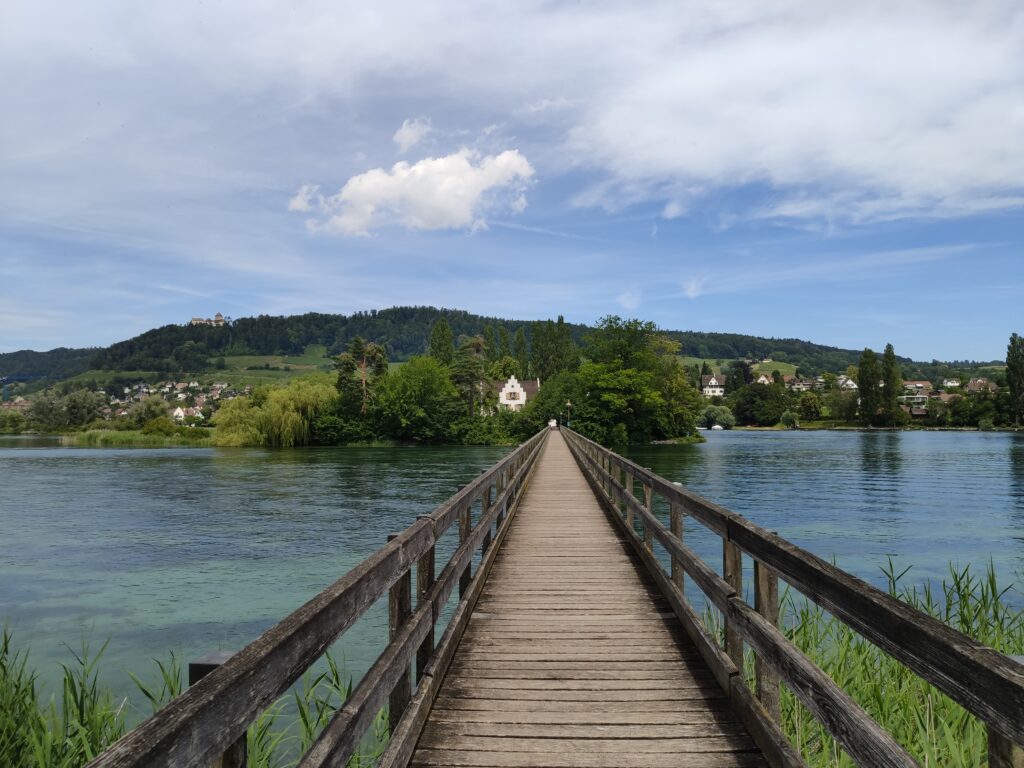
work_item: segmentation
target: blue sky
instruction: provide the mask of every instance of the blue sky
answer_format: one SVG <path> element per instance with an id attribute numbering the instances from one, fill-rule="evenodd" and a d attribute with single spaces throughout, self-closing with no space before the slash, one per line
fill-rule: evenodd
<path id="1" fill-rule="evenodd" d="M 804 2 L 487 3 L 185 2 L 164 5 L 83 1 L 61 9 L 11 0 L 0 18 L 0 351 L 105 344 L 194 315 L 355 311 L 404 304 L 432 304 L 515 318 L 565 317 L 587 323 L 609 312 L 653 320 L 663 327 L 802 338 L 852 348 L 894 343 L 898 353 L 920 359 L 1000 359 L 1011 331 L 1024 331 L 1024 9 L 1017 2 Z"/>

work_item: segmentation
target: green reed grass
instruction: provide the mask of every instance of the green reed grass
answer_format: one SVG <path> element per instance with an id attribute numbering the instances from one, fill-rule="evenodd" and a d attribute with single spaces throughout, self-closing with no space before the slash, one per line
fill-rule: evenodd
<path id="1" fill-rule="evenodd" d="M 782 624 L 788 637 L 893 736 L 925 767 L 976 768 L 987 763 L 987 726 L 942 693 L 817 606 L 787 591 L 782 600 Z M 981 578 L 968 567 L 952 567 L 941 585 L 903 586 L 902 582 L 909 569 L 898 573 L 891 560 L 883 570 L 891 595 L 1004 654 L 1024 654 L 1024 610 L 1011 601 L 1011 589 L 1000 587 L 991 562 Z M 847 768 L 856 765 L 783 685 L 781 705 L 784 731 L 812 768 Z M 747 666 L 748 680 L 753 678 L 752 656 Z"/>
<path id="2" fill-rule="evenodd" d="M 59 696 L 45 700 L 40 692 L 36 673 L 29 667 L 27 651 L 15 649 L 11 632 L 5 628 L 0 636 L 0 765 L 4 768 L 80 768 L 126 732 L 129 700 L 118 700 L 98 681 L 98 664 L 107 644 L 93 655 L 84 641 L 80 650 L 71 653 L 74 662 L 63 665 Z M 292 768 L 351 694 L 352 681 L 330 654 L 325 655 L 327 669 L 319 674 L 307 673 L 291 693 L 278 700 L 257 718 L 247 733 L 249 768 Z M 149 682 L 129 673 L 142 698 L 154 713 L 185 690 L 181 657 L 172 651 L 166 660 L 154 660 L 156 682 Z M 375 763 L 388 739 L 386 708 L 378 716 L 359 753 L 349 761 L 349 768 L 363 768 Z"/>

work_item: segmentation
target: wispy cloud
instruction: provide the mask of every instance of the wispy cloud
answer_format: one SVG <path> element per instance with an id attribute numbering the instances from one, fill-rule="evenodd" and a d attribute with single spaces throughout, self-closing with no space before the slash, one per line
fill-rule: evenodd
<path id="1" fill-rule="evenodd" d="M 774 286 L 832 282 L 841 280 L 876 279 L 887 270 L 953 259 L 978 250 L 981 246 L 976 243 L 885 251 L 859 255 L 848 255 L 841 257 L 810 259 L 803 263 L 783 266 L 744 263 L 742 268 L 708 270 L 687 278 L 680 284 L 681 295 L 693 300 L 705 295 L 725 294 L 758 291 Z"/>
<path id="2" fill-rule="evenodd" d="M 422 118 L 408 119 L 404 120 L 402 126 L 394 133 L 393 140 L 400 152 L 404 154 L 410 149 L 421 142 L 431 132 L 431 121 L 427 118 Z"/>

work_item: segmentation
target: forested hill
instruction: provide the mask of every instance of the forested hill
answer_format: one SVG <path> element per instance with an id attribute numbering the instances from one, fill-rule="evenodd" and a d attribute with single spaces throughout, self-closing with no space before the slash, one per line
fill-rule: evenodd
<path id="1" fill-rule="evenodd" d="M 79 349 L 62 347 L 45 352 L 25 350 L 0 355 L 0 377 L 23 381 L 32 381 L 40 379 L 59 380 L 72 377 L 87 370 L 91 367 L 93 359 L 100 350 L 96 348 L 85 348 Z"/>
<path id="2" fill-rule="evenodd" d="M 100 350 L 59 349 L 44 353 L 24 351 L 0 355 L 0 376 L 23 376 L 58 380 L 72 376 L 89 368 L 126 371 L 191 372 L 209 370 L 213 358 L 232 355 L 300 355 L 310 344 L 323 345 L 331 356 L 340 352 L 357 335 L 384 345 L 391 360 L 400 361 L 426 351 L 432 327 L 440 316 L 446 317 L 454 336 L 480 334 L 489 324 L 500 339 L 502 328 L 510 340 L 521 327 L 529 340 L 532 322 L 481 316 L 458 310 L 427 307 L 397 307 L 348 315 L 313 313 L 285 317 L 265 315 L 238 319 L 223 327 L 180 325 L 168 325 Z M 795 339 L 774 339 L 736 334 L 683 331 L 665 331 L 668 336 L 681 343 L 681 354 L 713 361 L 747 357 L 757 359 L 769 358 L 796 365 L 802 373 L 810 374 L 825 371 L 841 371 L 858 360 L 859 351 L 839 349 Z M 585 325 L 568 324 L 574 339 L 579 343 L 588 329 Z"/>
<path id="3" fill-rule="evenodd" d="M 349 315 L 313 313 L 285 317 L 265 315 L 238 319 L 225 327 L 178 325 L 168 325 L 100 350 L 54 350 L 48 353 L 20 352 L 0 355 L 0 375 L 26 375 L 58 380 L 91 368 L 111 370 L 184 372 L 208 370 L 211 358 L 232 355 L 299 355 L 311 344 L 324 345 L 331 355 L 341 352 L 350 339 L 357 336 L 383 344 L 392 360 L 400 361 L 426 351 L 431 328 L 440 316 L 446 317 L 454 336 L 479 334 L 490 324 L 499 338 L 503 327 L 511 340 L 521 327 L 529 340 L 532 322 L 481 316 L 458 310 L 427 307 L 398 307 Z M 794 339 L 772 339 L 734 334 L 670 331 L 666 333 L 682 344 L 681 354 L 713 360 L 741 357 L 766 358 L 792 363 L 808 373 L 827 370 L 841 370 L 858 359 L 858 353 Z M 568 324 L 578 344 L 588 329 L 585 325 Z"/>

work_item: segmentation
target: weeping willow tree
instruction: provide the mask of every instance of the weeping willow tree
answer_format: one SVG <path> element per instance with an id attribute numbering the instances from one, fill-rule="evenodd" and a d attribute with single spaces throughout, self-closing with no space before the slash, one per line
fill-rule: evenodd
<path id="1" fill-rule="evenodd" d="M 291 447 L 310 443 L 311 424 L 318 415 L 333 408 L 339 396 L 331 376 L 325 374 L 295 379 L 283 387 L 261 387 L 249 398 L 239 398 L 226 402 L 214 416 L 213 423 L 216 428 L 215 442 L 219 445 L 240 446 Z"/>

